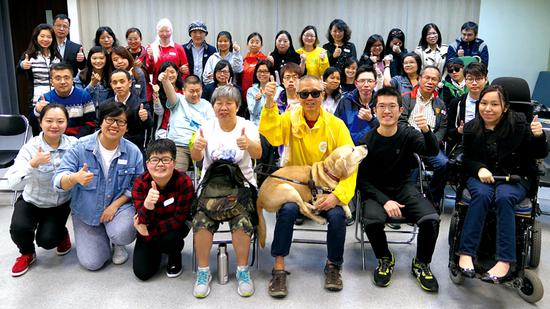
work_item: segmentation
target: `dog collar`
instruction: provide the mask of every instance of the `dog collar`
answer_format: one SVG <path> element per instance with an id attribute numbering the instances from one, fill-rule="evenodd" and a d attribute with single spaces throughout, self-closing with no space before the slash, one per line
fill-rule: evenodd
<path id="1" fill-rule="evenodd" d="M 340 180 L 339 178 L 334 175 L 323 165 L 323 170 L 328 177 L 337 182 L 341 181 Z"/>

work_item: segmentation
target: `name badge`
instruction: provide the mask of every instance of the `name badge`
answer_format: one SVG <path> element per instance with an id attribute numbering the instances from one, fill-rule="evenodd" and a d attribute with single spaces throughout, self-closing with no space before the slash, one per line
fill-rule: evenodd
<path id="1" fill-rule="evenodd" d="M 169 55 L 174 56 L 178 55 L 176 53 L 176 52 L 171 51 L 170 53 L 169 51 Z"/>
<path id="2" fill-rule="evenodd" d="M 118 164 L 123 165 L 127 165 L 127 160 L 125 159 L 119 159 L 118 162 Z"/>
<path id="3" fill-rule="evenodd" d="M 164 207 L 165 207 L 174 203 L 175 200 L 174 197 L 171 198 L 164 201 Z"/>
<path id="4" fill-rule="evenodd" d="M 342 50 L 345 52 L 350 53 L 350 50 L 346 48 Z"/>

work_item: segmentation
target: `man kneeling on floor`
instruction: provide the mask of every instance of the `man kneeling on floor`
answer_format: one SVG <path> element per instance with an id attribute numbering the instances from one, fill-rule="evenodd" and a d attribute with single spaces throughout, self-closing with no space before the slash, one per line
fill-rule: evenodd
<path id="1" fill-rule="evenodd" d="M 374 99 L 375 109 L 380 125 L 376 130 L 372 130 L 361 139 L 359 144 L 366 144 L 369 150 L 368 155 L 359 166 L 357 186 L 364 201 L 363 219 L 365 223 L 365 231 L 379 262 L 374 273 L 374 283 L 379 286 L 386 287 L 391 283 L 391 277 L 395 262 L 395 258 L 389 250 L 384 228 L 385 223 L 388 216 L 392 218 L 404 217 L 417 224 L 419 228 L 417 250 L 416 256 L 412 261 L 412 273 L 417 279 L 424 290 L 434 292 L 438 291 L 438 284 L 429 267 L 435 246 L 439 230 L 439 217 L 433 205 L 420 193 L 415 184 L 410 182 L 410 173 L 414 153 L 427 156 L 435 156 L 439 150 L 436 137 L 428 125 L 425 117 L 422 112 L 417 114 L 414 121 L 421 131 L 416 131 L 413 127 L 398 125 L 398 120 L 403 109 L 400 94 L 392 88 L 383 88 L 377 92 Z"/>

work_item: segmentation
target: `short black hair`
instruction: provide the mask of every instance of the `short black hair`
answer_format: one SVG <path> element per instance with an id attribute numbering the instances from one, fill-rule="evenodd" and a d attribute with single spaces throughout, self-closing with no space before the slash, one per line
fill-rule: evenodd
<path id="1" fill-rule="evenodd" d="M 345 44 L 346 43 L 350 40 L 352 32 L 350 28 L 343 20 L 339 19 L 335 19 L 330 23 L 327 34 L 327 38 L 329 42 L 334 44 L 334 40 L 330 32 L 333 27 L 335 27 L 339 30 L 344 32 L 344 35 L 342 40 Z"/>
<path id="2" fill-rule="evenodd" d="M 135 27 L 132 27 L 128 29 L 127 30 L 125 35 L 126 39 L 127 39 L 130 34 L 135 32 L 136 33 L 137 33 L 141 40 L 142 38 L 142 34 L 140 30 L 141 29 L 139 29 Z"/>
<path id="3" fill-rule="evenodd" d="M 376 70 L 372 67 L 374 66 L 366 65 L 362 65 L 356 70 L 355 79 L 356 80 L 357 80 L 359 75 L 366 72 L 371 72 L 374 76 L 375 81 L 377 77 Z"/>
<path id="4" fill-rule="evenodd" d="M 260 33 L 256 32 L 252 32 L 247 38 L 247 44 L 253 37 L 258 36 L 259 39 L 262 45 L 263 45 L 263 38 Z"/>
<path id="5" fill-rule="evenodd" d="M 257 73 L 260 67 L 264 65 L 266 66 L 269 72 L 270 76 L 273 76 L 275 79 L 275 71 L 272 62 L 266 59 L 262 59 L 256 64 L 253 76 L 253 83 L 260 83 L 258 78 L 257 77 Z"/>
<path id="6" fill-rule="evenodd" d="M 39 114 L 39 122 L 41 122 L 48 110 L 49 111 L 51 109 L 58 108 L 62 110 L 66 118 L 67 123 L 69 120 L 69 115 L 67 110 L 65 106 L 61 104 L 55 103 L 50 103 L 43 107 Z"/>
<path id="7" fill-rule="evenodd" d="M 485 64 L 481 62 L 472 62 L 466 66 L 464 70 L 464 76 L 468 75 L 472 75 L 475 77 L 480 77 L 482 76 L 487 78 L 488 72 L 487 68 Z"/>
<path id="8" fill-rule="evenodd" d="M 71 72 L 71 76 L 74 73 L 73 68 L 69 63 L 65 62 L 58 62 L 60 63 L 55 63 L 50 66 L 50 75 L 53 75 L 54 70 L 55 71 L 68 70 Z"/>
<path id="9" fill-rule="evenodd" d="M 152 141 L 148 144 L 146 152 L 146 159 L 148 160 L 151 156 L 151 155 L 155 153 L 159 154 L 162 153 L 169 152 L 172 158 L 172 159 L 176 159 L 176 147 L 175 142 L 169 139 L 158 139 L 153 141 Z"/>
<path id="10" fill-rule="evenodd" d="M 117 73 L 121 72 L 125 74 L 128 80 L 131 80 L 131 76 L 129 72 L 127 70 L 121 69 L 116 69 L 111 72 L 111 77 L 116 73 Z"/>
<path id="11" fill-rule="evenodd" d="M 461 31 L 465 30 L 469 30 L 473 31 L 476 36 L 477 36 L 478 32 L 478 26 L 475 22 L 471 21 L 468 21 L 463 24 L 461 28 Z"/>
<path id="12" fill-rule="evenodd" d="M 389 96 L 396 97 L 399 107 L 402 107 L 402 97 L 399 91 L 393 87 L 383 87 L 376 92 L 373 99 L 374 105 L 375 107 L 378 102 L 378 97 L 381 96 Z"/>
<path id="13" fill-rule="evenodd" d="M 202 83 L 200 79 L 195 75 L 193 74 L 189 74 L 183 81 L 183 83 L 184 87 L 188 85 L 189 83 L 189 85 L 193 84 L 197 84 L 201 86 L 202 89 Z"/>
<path id="14" fill-rule="evenodd" d="M 55 21 L 59 19 L 64 20 L 68 20 L 70 26 L 71 22 L 71 21 L 69 17 L 68 16 L 68 15 L 61 13 L 62 14 L 58 14 L 54 17 L 53 21 L 55 24 Z"/>
<path id="15" fill-rule="evenodd" d="M 106 117 L 114 117 L 119 116 L 123 114 L 125 114 L 128 122 L 129 112 L 129 110 L 125 104 L 120 102 L 116 102 L 113 98 L 112 100 L 105 103 L 100 104 L 99 109 L 98 124 L 101 125 Z"/>

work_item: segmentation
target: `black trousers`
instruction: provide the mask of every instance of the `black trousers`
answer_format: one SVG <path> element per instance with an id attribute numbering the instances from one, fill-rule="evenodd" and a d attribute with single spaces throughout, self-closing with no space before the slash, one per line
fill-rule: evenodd
<path id="1" fill-rule="evenodd" d="M 418 190 L 414 185 L 408 184 L 389 192 L 385 192 L 391 199 L 406 206 L 400 210 L 403 216 L 418 225 L 419 229 L 417 241 L 417 251 L 416 256 L 419 261 L 425 263 L 430 263 L 435 247 L 439 231 L 439 219 L 437 212 L 433 206 Z M 363 206 L 363 222 L 365 222 L 365 232 L 375 254 L 378 259 L 391 256 L 388 246 L 386 235 L 384 229 L 386 220 L 388 216 L 382 205 L 372 199 L 368 199 L 368 194 Z"/>
<path id="2" fill-rule="evenodd" d="M 145 240 L 142 236 L 138 235 L 134 248 L 133 261 L 133 269 L 135 276 L 144 281 L 149 279 L 156 274 L 160 266 L 162 254 L 164 253 L 173 258 L 181 258 L 181 252 L 184 246 L 184 238 L 189 234 L 189 228 L 185 224 L 182 230 L 169 232 L 155 237 L 149 240 Z"/>
<path id="3" fill-rule="evenodd" d="M 12 240 L 17 246 L 21 254 L 35 253 L 34 241 L 36 237 L 36 244 L 45 249 L 51 249 L 57 246 L 64 237 L 67 230 L 65 226 L 70 212 L 69 201 L 56 207 L 48 208 L 40 208 L 31 203 L 25 201 L 22 196 L 15 202 L 10 228 L 10 232 Z"/>

